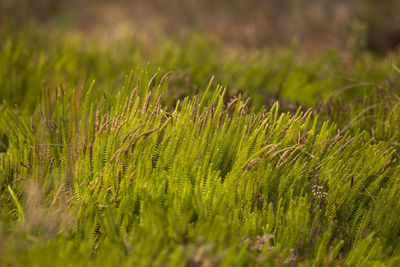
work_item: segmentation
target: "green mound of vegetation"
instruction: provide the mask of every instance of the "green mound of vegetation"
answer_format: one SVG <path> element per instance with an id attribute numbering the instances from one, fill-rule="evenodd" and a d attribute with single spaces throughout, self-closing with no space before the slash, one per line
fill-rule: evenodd
<path id="1" fill-rule="evenodd" d="M 307 59 L 297 59 L 295 48 L 281 52 L 265 51 L 250 53 L 230 52 L 207 40 L 195 37 L 184 44 L 166 42 L 149 51 L 131 40 L 103 46 L 69 35 L 32 28 L 24 32 L 5 29 L 0 47 L 0 97 L 4 100 L 0 109 L 0 264 L 5 266 L 26 265 L 50 266 L 61 265 L 209 266 L 296 265 L 400 265 L 400 164 L 400 105 L 398 57 L 377 58 L 363 53 L 345 63 L 332 50 Z"/>

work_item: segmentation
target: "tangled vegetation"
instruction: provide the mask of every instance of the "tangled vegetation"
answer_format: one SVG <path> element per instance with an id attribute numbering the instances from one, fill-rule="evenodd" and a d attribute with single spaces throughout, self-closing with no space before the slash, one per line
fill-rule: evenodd
<path id="1" fill-rule="evenodd" d="M 103 46 L 70 35 L 43 31 L 34 27 L 24 32 L 3 28 L 0 47 L 0 164 L 0 265 L 77 266 L 102 265 L 171 266 L 336 265 L 400 265 L 400 164 L 400 129 L 399 56 L 376 58 L 368 54 L 361 54 L 346 63 L 332 50 L 308 59 L 297 59 L 295 46 L 282 52 L 260 51 L 251 53 L 227 52 L 216 44 L 197 36 L 183 44 L 167 42 L 148 51 L 131 39 Z"/>

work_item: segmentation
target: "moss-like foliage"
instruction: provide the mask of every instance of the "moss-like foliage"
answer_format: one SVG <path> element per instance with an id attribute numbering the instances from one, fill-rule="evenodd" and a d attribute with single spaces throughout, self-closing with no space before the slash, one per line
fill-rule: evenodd
<path id="1" fill-rule="evenodd" d="M 216 79 L 224 80 L 222 67 L 201 55 L 209 46 L 186 48 L 177 54 L 198 54 L 207 63 L 201 68 L 193 62 L 186 62 L 194 71 L 190 81 L 199 88 L 199 95 L 187 93 L 185 98 L 172 94 L 176 88 L 186 89 L 164 69 L 178 68 L 180 63 L 165 64 L 161 62 L 184 59 L 164 52 L 165 59 L 154 59 L 161 67 L 157 73 L 152 66 L 131 72 L 114 85 L 106 80 L 121 71 L 120 58 L 98 52 L 78 54 L 79 49 L 58 43 L 47 51 L 31 52 L 27 43 L 15 41 L 14 37 L 0 45 L 1 96 L 5 99 L 0 111 L 0 265 L 75 266 L 79 265 L 192 266 L 314 265 L 400 265 L 400 201 L 399 131 L 400 103 L 398 94 L 389 82 L 360 96 L 357 101 L 327 99 L 310 109 L 298 108 L 288 112 L 280 110 L 279 101 L 269 107 L 253 106 L 246 97 L 207 80 L 205 76 L 217 73 Z M 254 74 L 254 84 L 264 85 L 280 79 L 286 82 L 286 94 L 290 95 L 299 87 L 312 90 L 309 97 L 318 89 L 313 83 L 320 72 L 309 65 L 310 72 L 299 69 L 285 76 L 263 73 L 258 60 L 252 57 L 244 59 L 245 66 L 228 61 L 220 63 L 238 69 L 225 71 L 235 83 L 254 91 L 248 79 Z M 50 81 L 64 84 L 53 89 L 42 84 L 47 75 Z M 279 59 L 280 64 L 288 64 L 288 69 L 297 68 L 295 63 Z M 383 63 L 374 70 L 378 73 L 390 67 Z M 90 79 L 99 74 L 106 74 L 96 83 Z M 106 62 L 118 62 L 109 67 Z"/>

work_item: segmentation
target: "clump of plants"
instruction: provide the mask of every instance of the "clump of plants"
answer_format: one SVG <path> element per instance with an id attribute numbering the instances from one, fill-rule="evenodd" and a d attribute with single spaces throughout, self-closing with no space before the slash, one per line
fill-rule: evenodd
<path id="1" fill-rule="evenodd" d="M 264 77 L 255 59 L 244 59 L 249 68 L 231 70 L 233 80 L 247 89 L 241 93 L 205 78 L 203 89 L 197 81 L 206 75 L 188 74 L 186 80 L 200 88 L 183 96 L 172 94 L 178 88 L 186 90 L 185 84 L 161 65 L 158 71 L 150 65 L 108 82 L 117 71 L 104 62 L 114 62 L 116 68 L 124 60 L 111 53 L 102 58 L 101 50 L 92 50 L 92 55 L 75 47 L 67 47 L 60 43 L 52 50 L 33 53 L 14 37 L 1 45 L 0 70 L 3 102 L 0 107 L 0 236 L 0 263 L 5 266 L 26 265 L 138 265 L 198 266 L 307 265 L 398 265 L 400 261 L 399 246 L 400 224 L 399 203 L 400 183 L 399 148 L 400 102 L 394 76 L 377 86 L 380 75 L 394 68 L 383 63 L 376 70 L 376 79 L 366 86 L 370 91 L 353 91 L 358 100 L 350 101 L 347 97 L 314 99 L 303 108 L 281 95 L 270 105 L 261 106 L 247 96 L 252 92 L 250 80 L 253 67 L 255 77 Z M 303 77 L 304 69 L 295 67 L 296 62 L 286 61 L 295 71 L 280 78 L 288 93 L 296 88 L 294 77 Z M 90 79 L 96 74 L 108 74 L 97 82 Z M 214 69 L 209 60 L 206 66 L 220 74 L 219 66 Z M 85 66 L 79 65 L 77 55 L 81 55 Z M 273 92 L 261 91 L 266 96 L 273 96 Z M 31 55 L 22 66 L 22 57 Z M 64 60 L 57 59 L 57 55 L 66 55 Z M 15 96 L 12 90 L 14 85 L 18 90 Z M 183 65 L 170 63 L 170 68 Z M 86 76 L 76 70 L 86 70 Z M 48 85 L 41 84 L 47 77 Z M 310 78 L 316 70 L 311 68 Z"/>

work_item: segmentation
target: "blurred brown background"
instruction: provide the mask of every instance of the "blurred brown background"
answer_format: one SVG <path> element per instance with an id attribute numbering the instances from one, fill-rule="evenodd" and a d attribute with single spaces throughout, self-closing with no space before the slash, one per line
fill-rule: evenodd
<path id="1" fill-rule="evenodd" d="M 123 30 L 151 36 L 184 36 L 195 32 L 214 37 L 228 44 L 256 48 L 272 45 L 289 45 L 295 38 L 302 45 L 310 50 L 328 46 L 343 49 L 356 46 L 381 54 L 397 48 L 400 43 L 400 0 L 263 0 L 164 0 L 119 0 L 115 1 L 95 0 L 2 0 L 2 16 L 12 17 L 14 21 L 20 22 L 34 20 L 42 24 L 66 24 L 73 29 L 105 39 L 110 39 Z"/>

